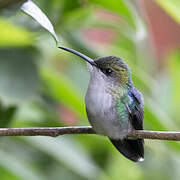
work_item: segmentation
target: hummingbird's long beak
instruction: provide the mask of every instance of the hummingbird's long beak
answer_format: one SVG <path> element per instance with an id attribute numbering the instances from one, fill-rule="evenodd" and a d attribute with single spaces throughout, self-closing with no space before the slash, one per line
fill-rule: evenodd
<path id="1" fill-rule="evenodd" d="M 93 66 L 97 66 L 97 65 L 94 60 L 83 54 L 79 52 L 72 49 L 60 46 L 61 47 L 57 47 L 59 48 L 74 54 L 82 58 Z"/>

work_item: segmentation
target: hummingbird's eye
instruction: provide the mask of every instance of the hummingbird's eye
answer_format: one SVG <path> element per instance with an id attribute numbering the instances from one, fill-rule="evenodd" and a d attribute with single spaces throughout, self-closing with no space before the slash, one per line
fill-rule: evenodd
<path id="1" fill-rule="evenodd" d="M 106 70 L 105 68 L 105 73 L 108 75 L 112 73 L 112 69 L 108 68 Z"/>

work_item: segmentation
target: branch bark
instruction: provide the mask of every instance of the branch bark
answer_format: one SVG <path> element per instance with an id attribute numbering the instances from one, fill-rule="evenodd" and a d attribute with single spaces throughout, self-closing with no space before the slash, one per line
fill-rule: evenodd
<path id="1" fill-rule="evenodd" d="M 91 126 L 75 126 L 73 127 L 60 127 L 40 128 L 0 128 L 0 136 L 49 136 L 56 137 L 60 135 L 71 134 L 96 134 L 94 130 L 93 130 Z M 180 141 L 180 132 L 170 131 L 154 131 L 140 130 L 136 130 L 131 132 L 130 132 L 128 136 L 126 137 L 129 139 L 134 139 L 138 138 L 145 139 L 167 140 L 169 140 Z"/>

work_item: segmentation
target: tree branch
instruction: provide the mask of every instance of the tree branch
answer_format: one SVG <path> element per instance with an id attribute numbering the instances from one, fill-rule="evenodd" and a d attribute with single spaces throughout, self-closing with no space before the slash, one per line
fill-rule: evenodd
<path id="1" fill-rule="evenodd" d="M 60 135 L 71 134 L 96 134 L 94 130 L 93 130 L 91 126 L 75 126 L 73 127 L 60 127 L 40 128 L 0 128 L 0 136 L 49 136 L 56 137 Z M 165 140 L 169 140 L 180 141 L 180 132 L 160 131 L 154 131 L 140 130 L 137 130 L 130 132 L 127 138 L 130 139 L 140 138 L 143 139 L 150 139 Z"/>

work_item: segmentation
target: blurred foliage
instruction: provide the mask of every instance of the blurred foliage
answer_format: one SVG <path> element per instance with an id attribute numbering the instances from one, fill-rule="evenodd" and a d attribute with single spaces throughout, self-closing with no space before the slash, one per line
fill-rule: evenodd
<path id="1" fill-rule="evenodd" d="M 60 50 L 56 46 L 52 38 L 39 24 L 19 10 L 19 4 L 13 4 L 14 7 L 2 8 L 0 12 L 0 127 L 64 126 L 69 125 L 88 125 L 85 111 L 84 98 L 88 84 L 89 76 L 85 63 L 80 58 Z M 132 1 L 113 0 L 109 1 L 97 0 L 55 0 L 51 1 L 45 0 L 34 1 L 51 20 L 62 44 L 80 51 L 95 59 L 100 56 L 113 55 L 122 57 L 131 67 L 134 84 L 144 94 L 145 104 L 145 118 L 144 123 L 145 129 L 160 130 L 180 130 L 179 112 L 180 98 L 179 92 L 180 88 L 179 80 L 180 74 L 180 50 L 170 51 L 167 56 L 167 67 L 160 69 L 148 42 L 148 36 L 145 25 Z M 0 179 L 26 180 L 44 180 L 48 179 L 57 180 L 83 180 L 87 179 L 114 180 L 123 179 L 127 180 L 156 179 L 160 180 L 179 179 L 180 173 L 178 168 L 180 164 L 180 146 L 179 142 L 146 141 L 145 150 L 145 159 L 143 163 L 135 164 L 124 158 L 111 144 L 105 137 L 94 135 L 69 135 L 56 138 L 46 137 L 3 137 L 0 141 Z M 179 0 L 168 1 L 156 0 L 178 23 L 180 15 Z M 113 37 L 104 44 L 101 40 L 107 36 L 103 34 L 107 29 Z M 93 37 L 87 33 L 91 31 L 100 31 L 97 37 Z M 101 37 L 100 42 L 97 38 Z"/>
<path id="2" fill-rule="evenodd" d="M 174 1 L 168 0 L 165 1 L 161 0 L 156 0 L 158 4 L 164 8 L 169 14 L 170 15 L 172 16 L 174 20 L 176 20 L 180 25 L 180 18 L 179 14 L 180 10 L 180 1 L 178 0 L 172 0 Z"/>
<path id="3" fill-rule="evenodd" d="M 0 40 L 0 47 L 2 47 L 7 46 L 5 47 L 12 46 L 10 47 L 14 46 L 16 47 L 21 46 L 23 46 L 21 47 L 30 45 L 34 42 L 33 41 L 32 33 L 28 31 L 21 27 L 15 25 L 7 19 L 1 17 L 0 20 L 0 35 L 1 33 Z M 4 28 L 5 26 L 6 28 L 6 29 Z M 18 38 L 18 42 L 17 40 Z"/>

